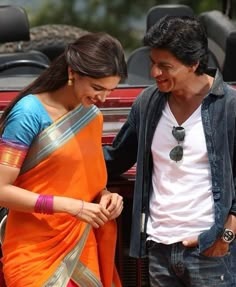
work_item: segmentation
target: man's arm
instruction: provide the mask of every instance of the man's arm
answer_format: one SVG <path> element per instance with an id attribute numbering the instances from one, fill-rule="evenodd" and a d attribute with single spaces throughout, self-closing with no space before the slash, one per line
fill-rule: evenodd
<path id="1" fill-rule="evenodd" d="M 137 156 L 138 145 L 137 136 L 135 128 L 131 126 L 130 122 L 127 120 L 115 138 L 111 146 L 107 145 L 103 146 L 103 150 L 107 168 L 108 174 L 109 177 L 113 177 L 121 174 L 131 168 L 135 164 Z"/>

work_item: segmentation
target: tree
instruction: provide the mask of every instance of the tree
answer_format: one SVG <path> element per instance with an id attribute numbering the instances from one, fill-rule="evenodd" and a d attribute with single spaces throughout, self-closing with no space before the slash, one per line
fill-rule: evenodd
<path id="1" fill-rule="evenodd" d="M 118 38 L 121 42 L 128 53 L 137 47 L 142 45 L 141 41 L 145 30 L 145 17 L 148 10 L 153 6 L 157 4 L 156 0 L 108 0 L 57 0 L 44 0 L 41 7 L 36 14 L 31 16 L 31 26 L 36 26 L 46 24 L 64 24 L 76 26 L 89 31 L 105 31 Z M 189 6 L 198 14 L 204 11 L 215 9 L 221 10 L 222 0 L 204 0 L 198 1 L 194 0 L 176 1 L 158 0 L 158 4 L 158 5 L 170 3 L 190 5 Z"/>

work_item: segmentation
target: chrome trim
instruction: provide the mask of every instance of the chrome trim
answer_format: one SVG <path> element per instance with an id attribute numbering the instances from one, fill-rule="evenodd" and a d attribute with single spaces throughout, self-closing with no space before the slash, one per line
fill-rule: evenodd
<path id="1" fill-rule="evenodd" d="M 123 115 L 127 116 L 128 115 L 131 108 L 130 107 L 126 108 L 127 107 L 121 107 L 113 108 L 107 107 L 109 108 L 100 108 L 100 109 L 104 116 L 111 115 Z"/>

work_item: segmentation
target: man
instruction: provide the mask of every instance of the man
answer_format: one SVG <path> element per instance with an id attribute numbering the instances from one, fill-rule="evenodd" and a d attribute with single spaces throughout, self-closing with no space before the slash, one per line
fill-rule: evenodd
<path id="1" fill-rule="evenodd" d="M 144 38 L 144 44 L 151 47 L 150 57 L 152 62 L 151 73 L 156 80 L 157 85 L 146 88 L 136 99 L 126 122 L 116 137 L 111 147 L 103 147 L 109 175 L 121 174 L 137 161 L 131 236 L 130 255 L 134 257 L 142 257 L 148 254 L 150 287 L 183 287 L 236 286 L 235 274 L 236 250 L 235 238 L 236 228 L 236 197 L 235 193 L 236 171 L 235 159 L 236 155 L 236 91 L 223 81 L 219 71 L 207 72 L 208 55 L 207 38 L 203 28 L 197 19 L 186 17 L 168 17 L 163 18 L 148 31 Z"/>

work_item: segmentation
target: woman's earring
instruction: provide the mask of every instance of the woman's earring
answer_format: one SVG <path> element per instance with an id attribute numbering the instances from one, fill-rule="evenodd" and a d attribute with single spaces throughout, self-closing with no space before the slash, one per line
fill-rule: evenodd
<path id="1" fill-rule="evenodd" d="M 72 86 L 73 84 L 73 80 L 69 78 L 68 81 L 68 86 Z"/>

